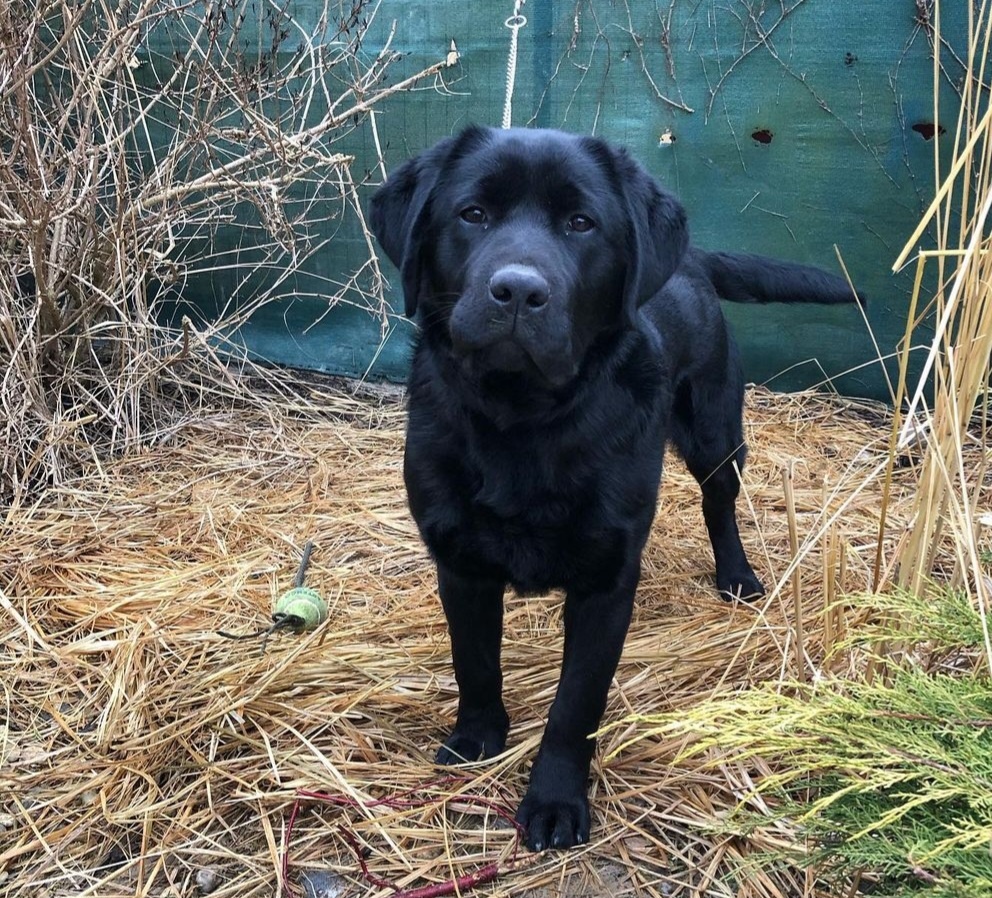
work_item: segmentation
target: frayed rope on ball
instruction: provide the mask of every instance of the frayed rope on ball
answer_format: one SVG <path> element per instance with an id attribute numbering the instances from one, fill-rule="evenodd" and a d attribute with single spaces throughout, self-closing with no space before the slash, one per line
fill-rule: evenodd
<path id="1" fill-rule="evenodd" d="M 270 626 L 248 634 L 234 634 L 224 631 L 217 632 L 226 639 L 241 640 L 262 637 L 261 652 L 264 654 L 268 638 L 276 631 L 287 629 L 295 633 L 301 633 L 314 630 L 327 619 L 327 604 L 317 590 L 304 586 L 305 577 L 313 547 L 312 541 L 308 541 L 305 546 L 293 587 L 281 595 L 275 605 Z"/>

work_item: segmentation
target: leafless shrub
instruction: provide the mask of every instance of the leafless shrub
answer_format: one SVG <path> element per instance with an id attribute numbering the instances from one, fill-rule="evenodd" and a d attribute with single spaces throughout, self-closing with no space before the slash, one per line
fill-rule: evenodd
<path id="1" fill-rule="evenodd" d="M 225 336 L 261 304 L 273 299 L 321 245 L 316 225 L 328 215 L 328 197 L 346 214 L 361 217 L 348 157 L 335 151 L 334 141 L 364 118 L 377 101 L 441 70 L 441 63 L 389 87 L 382 78 L 394 55 L 389 46 L 367 54 L 361 42 L 378 7 L 358 0 L 326 0 L 316 25 L 308 31 L 276 0 L 207 0 L 43 0 L 0 5 L 0 239 L 5 263 L 0 270 L 0 500 L 23 498 L 31 485 L 61 481 L 77 470 L 80 459 L 131 448 L 175 420 L 176 403 L 177 386 L 235 390 Z M 181 295 L 190 274 L 242 264 L 245 268 L 217 323 L 168 329 L 161 324 L 160 305 Z M 344 285 L 360 289 L 371 310 L 385 316 L 378 261 L 369 241 L 368 261 Z M 249 221 L 251 264 L 216 241 L 219 227 Z M 250 276 L 260 267 L 270 272 L 260 290 Z"/>

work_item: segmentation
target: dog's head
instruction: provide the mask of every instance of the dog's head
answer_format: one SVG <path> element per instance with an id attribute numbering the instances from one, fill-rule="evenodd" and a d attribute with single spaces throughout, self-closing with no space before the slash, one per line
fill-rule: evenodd
<path id="1" fill-rule="evenodd" d="M 472 370 L 518 372 L 553 388 L 574 379 L 590 346 L 602 335 L 635 325 L 639 306 L 657 292 L 676 269 L 688 243 L 684 209 L 625 151 L 597 139 L 544 130 L 500 130 L 471 128 L 404 163 L 374 195 L 371 210 L 371 227 L 388 255 L 401 271 L 407 316 L 418 315 L 423 326 L 444 329 L 454 351 Z"/>

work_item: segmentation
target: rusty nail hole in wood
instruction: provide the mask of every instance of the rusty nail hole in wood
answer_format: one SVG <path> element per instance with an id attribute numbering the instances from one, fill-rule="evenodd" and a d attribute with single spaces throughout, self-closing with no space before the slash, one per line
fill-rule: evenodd
<path id="1" fill-rule="evenodd" d="M 751 136 L 756 142 L 767 145 L 771 143 L 774 135 L 769 129 L 760 129 L 753 132 Z"/>
<path id="2" fill-rule="evenodd" d="M 911 127 L 913 131 L 921 135 L 924 139 L 928 141 L 932 140 L 935 135 L 942 135 L 946 133 L 946 129 L 943 127 L 930 122 L 918 122 Z"/>

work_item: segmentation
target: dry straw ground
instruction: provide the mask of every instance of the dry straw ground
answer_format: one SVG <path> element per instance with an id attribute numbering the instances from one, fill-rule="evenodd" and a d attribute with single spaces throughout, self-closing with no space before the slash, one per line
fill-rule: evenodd
<path id="1" fill-rule="evenodd" d="M 294 410 L 281 398 L 266 407 L 209 409 L 147 451 L 90 468 L 83 477 L 10 512 L 0 532 L 0 694 L 9 723 L 0 730 L 0 875 L 10 896 L 180 896 L 212 888 L 218 897 L 286 894 L 310 875 L 324 873 L 329 895 L 390 894 L 362 878 L 354 846 L 359 845 L 372 874 L 409 889 L 446 881 L 498 863 L 496 881 L 479 887 L 483 894 L 783 896 L 805 894 L 802 873 L 740 864 L 770 842 L 719 832 L 720 821 L 748 787 L 751 770 L 726 768 L 720 775 L 670 764 L 679 746 L 647 741 L 593 770 L 594 840 L 578 852 L 514 857 L 515 839 L 494 808 L 514 809 L 555 687 L 560 650 L 560 598 L 509 599 L 505 641 L 506 695 L 514 724 L 507 753 L 451 782 L 430 761 L 439 739 L 453 720 L 456 692 L 432 570 L 406 509 L 401 477 L 402 405 L 397 396 L 360 396 L 313 386 Z M 694 482 L 674 457 L 668 465 L 634 621 L 605 719 L 690 707 L 715 692 L 797 675 L 796 633 L 803 632 L 803 674 L 815 677 L 826 642 L 858 623 L 853 613 L 824 615 L 824 597 L 871 585 L 888 426 L 880 409 L 826 396 L 778 396 L 758 390 L 748 396 L 748 438 L 752 447 L 742 510 L 746 543 L 758 571 L 777 588 L 759 608 L 723 603 L 711 587 L 711 560 Z M 227 642 L 216 630 L 250 631 L 268 622 L 274 597 L 290 586 L 304 541 L 317 544 L 307 580 L 330 602 L 329 619 L 312 635 L 275 635 L 263 657 L 256 642 Z M 303 802 L 289 843 L 285 831 L 298 790 L 317 790 L 362 804 L 414 789 L 408 801 L 367 808 Z M 913 489 L 897 474 L 889 531 L 895 534 Z M 805 619 L 797 629 L 791 563 L 795 557 Z M 601 756 L 625 740 L 622 728 L 603 740 Z M 788 508 L 782 472 L 791 469 L 794 512 Z"/>
<path id="2" fill-rule="evenodd" d="M 593 777 L 594 840 L 568 854 L 520 855 L 502 814 L 518 800 L 555 685 L 560 654 L 560 603 L 557 597 L 509 601 L 505 643 L 506 697 L 514 721 L 507 753 L 452 780 L 430 764 L 434 749 L 454 717 L 455 691 L 431 568 L 405 509 L 401 478 L 402 410 L 397 397 L 363 396 L 319 386 L 247 389 L 211 352 L 219 332 L 172 334 L 161 344 L 131 317 L 147 267 L 131 280 L 131 260 L 159 259 L 169 231 L 150 230 L 135 244 L 126 228 L 106 232 L 120 274 L 93 288 L 92 241 L 45 244 L 46 234 L 91 234 L 91 221 L 123 221 L 95 194 L 81 207 L 71 192 L 49 218 L 7 215 L 11 246 L 33 262 L 34 293 L 11 280 L 23 271 L 13 259 L 0 294 L 5 353 L 3 464 L 15 473 L 0 531 L 0 873 L 0 893 L 15 898 L 284 895 L 318 882 L 326 895 L 390 895 L 387 881 L 420 898 L 436 897 L 486 877 L 477 892 L 492 895 L 789 897 L 819 895 L 805 871 L 769 863 L 764 851 L 795 843 L 795 829 L 773 815 L 753 833 L 733 832 L 722 824 L 767 770 L 757 757 L 747 765 L 675 761 L 681 746 L 650 738 L 611 756 L 637 728 L 632 713 L 688 712 L 715 693 L 824 675 L 825 650 L 858 628 L 861 612 L 843 608 L 843 597 L 878 583 L 916 586 L 933 574 L 961 586 L 984 615 L 990 593 L 976 521 L 986 504 L 987 417 L 973 421 L 973 410 L 987 408 L 992 269 L 986 226 L 992 211 L 992 113 L 987 104 L 986 50 L 992 37 L 992 5 L 982 2 L 971 19 L 962 87 L 951 161 L 934 140 L 936 198 L 906 248 L 911 255 L 929 225 L 939 248 L 918 258 L 938 270 L 936 295 L 914 294 L 898 391 L 927 432 L 916 457 L 898 447 L 892 422 L 877 408 L 827 396 L 749 395 L 743 530 L 755 567 L 774 588 L 759 607 L 723 604 L 711 591 L 711 561 L 694 483 L 674 460 L 669 464 L 634 621 L 605 721 L 619 724 L 604 737 Z M 289 586 L 305 541 L 317 544 L 308 582 L 328 597 L 330 618 L 312 635 L 276 635 L 263 656 L 257 642 L 228 642 L 217 630 L 251 631 L 268 622 L 273 598 Z M 128 43 L 113 31 L 102 55 L 64 63 L 86 85 L 105 84 L 111 70 L 128 90 Z M 934 402 L 904 379 L 917 314 L 939 323 L 928 353 Z M 107 151 L 141 119 L 105 102 L 112 92 L 72 92 L 95 111 L 89 120 L 105 122 Z M 90 296 L 91 329 L 74 313 L 48 327 L 51 301 L 64 287 Z M 10 208 L 30 210 L 40 194 L 18 176 L 2 182 Z M 54 152 L 31 155 L 62 171 L 63 132 L 27 129 Z M 130 40 L 172 7 L 148 0 L 122 34 Z M 939 2 L 916 11 L 933 48 L 942 48 Z M 2 33 L 32 35 L 12 14 L 30 7 L 0 3 Z M 297 801 L 303 789 L 326 793 L 334 802 Z M 934 84 L 943 77 L 944 51 L 934 53 Z M 113 344 L 109 368 L 93 333 Z M 49 59 L 39 51 L 18 86 Z M 38 221 L 36 252 L 21 232 Z M 176 399 L 199 390 L 193 414 Z M 18 108 L 32 109 L 37 97 L 21 90 Z M 63 3 L 67 21 L 81 23 L 83 13 Z"/>

